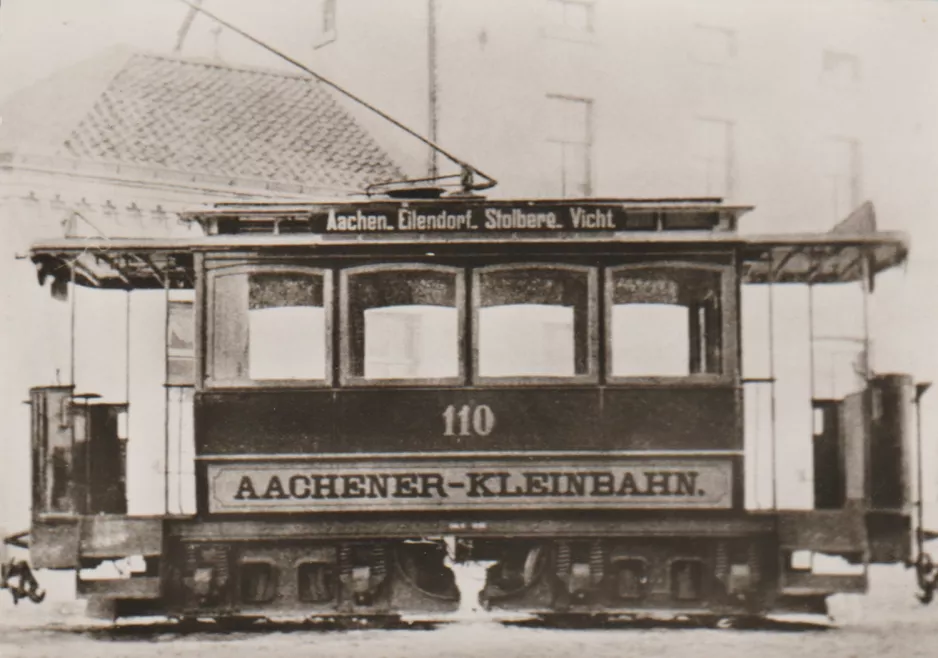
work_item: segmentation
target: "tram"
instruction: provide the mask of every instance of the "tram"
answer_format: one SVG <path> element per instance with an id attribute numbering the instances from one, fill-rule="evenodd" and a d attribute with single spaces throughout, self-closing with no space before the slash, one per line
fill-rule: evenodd
<path id="1" fill-rule="evenodd" d="M 191 405 L 193 509 L 182 513 L 128 515 L 126 452 L 135 439 L 119 431 L 129 402 L 104 402 L 70 384 L 32 388 L 32 522 L 27 539 L 32 569 L 75 570 L 78 593 L 110 616 L 371 618 L 447 614 L 467 602 L 456 574 L 461 564 L 485 565 L 478 601 L 484 608 L 540 615 L 627 615 L 663 611 L 702 616 L 762 615 L 786 611 L 824 613 L 829 595 L 866 591 L 868 564 L 919 564 L 920 580 L 928 586 L 934 570 L 921 549 L 921 437 L 915 435 L 914 408 L 925 388 L 906 375 L 861 371 L 858 387 L 837 397 L 801 391 L 804 407 L 823 421 L 813 434 L 813 507 L 795 510 L 758 500 L 749 483 L 770 478 L 765 442 L 747 433 L 747 392 L 758 386 L 771 392 L 774 377 L 747 378 L 742 371 L 742 291 L 748 286 L 854 284 L 869 295 L 876 275 L 905 261 L 909 247 L 903 235 L 877 230 L 868 203 L 827 234 L 747 235 L 736 230 L 748 208 L 717 199 L 497 199 L 429 195 L 425 198 L 386 197 L 302 203 L 222 203 L 183 214 L 182 220 L 200 228 L 200 237 L 168 239 L 56 239 L 37 243 L 30 253 L 41 281 L 62 297 L 76 289 L 191 291 L 193 354 L 181 367 L 167 346 L 167 385 L 183 371 Z M 85 579 L 89 569 L 120 559 L 137 565 L 113 578 Z M 804 555 L 833 557 L 853 568 L 847 573 L 821 573 Z M 36 593 L 28 578 L 16 592 Z"/>

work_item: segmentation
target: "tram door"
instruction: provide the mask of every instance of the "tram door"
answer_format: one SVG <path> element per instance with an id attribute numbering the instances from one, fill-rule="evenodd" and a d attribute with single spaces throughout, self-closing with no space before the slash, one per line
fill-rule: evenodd
<path id="1" fill-rule="evenodd" d="M 37 387 L 31 390 L 33 459 L 33 514 L 123 514 L 127 512 L 126 489 L 126 436 L 122 431 L 126 404 L 94 403 L 94 396 L 75 396 L 71 386 Z"/>

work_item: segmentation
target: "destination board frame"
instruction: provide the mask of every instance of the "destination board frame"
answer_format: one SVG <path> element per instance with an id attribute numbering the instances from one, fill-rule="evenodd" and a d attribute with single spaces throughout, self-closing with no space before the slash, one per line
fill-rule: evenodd
<path id="1" fill-rule="evenodd" d="M 733 508 L 734 470 L 731 459 L 622 458 L 613 460 L 544 461 L 528 463 L 502 459 L 393 462 L 300 460 L 276 462 L 243 461 L 206 464 L 208 509 L 209 514 L 225 514 L 414 511 L 542 509 L 617 509 L 621 510 L 688 509 L 726 510 Z"/>
<path id="2" fill-rule="evenodd" d="M 596 199 L 553 199 L 541 200 L 521 199 L 444 198 L 424 200 L 373 199 L 360 201 L 325 202 L 292 206 L 279 206 L 272 215 L 272 209 L 244 204 L 220 204 L 209 210 L 184 212 L 182 216 L 185 221 L 199 221 L 209 234 L 241 233 L 245 226 L 256 227 L 269 226 L 274 232 L 305 233 L 324 235 L 372 235 L 389 237 L 393 235 L 448 235 L 523 234 L 546 235 L 613 233 L 628 231 L 689 231 L 722 232 L 735 230 L 740 215 L 748 211 L 749 207 L 723 205 L 715 199 L 665 203 L 646 203 Z"/>

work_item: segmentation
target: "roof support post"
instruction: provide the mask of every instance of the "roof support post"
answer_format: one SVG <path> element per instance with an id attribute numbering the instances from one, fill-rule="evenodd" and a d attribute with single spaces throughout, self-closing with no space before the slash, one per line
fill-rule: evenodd
<path id="1" fill-rule="evenodd" d="M 127 435 L 129 438 L 130 398 L 131 376 L 131 298 L 132 288 L 127 288 L 125 292 L 125 378 L 124 386 L 125 390 L 125 400 L 127 404 L 127 409 L 125 418 L 127 425 Z"/>
<path id="2" fill-rule="evenodd" d="M 872 379 L 872 360 L 870 332 L 870 306 L 869 301 L 871 290 L 871 279 L 872 275 L 870 259 L 869 255 L 865 249 L 861 248 L 861 253 L 859 258 L 861 270 L 862 302 L 863 306 L 863 325 L 864 375 L 867 383 Z"/>
<path id="3" fill-rule="evenodd" d="M 770 453 L 771 471 L 771 510 L 777 510 L 777 422 L 776 389 L 775 336 L 774 321 L 775 323 L 774 302 L 775 272 L 774 260 L 770 255 L 769 279 L 768 284 L 769 357 L 770 383 L 770 414 L 771 430 L 770 435 L 771 449 Z"/>
<path id="4" fill-rule="evenodd" d="M 809 349 L 809 380 L 810 394 L 812 402 L 817 397 L 816 384 L 816 374 L 815 369 L 816 365 L 814 315 L 814 286 L 813 282 L 808 282 L 808 327 Z"/>
<path id="5" fill-rule="evenodd" d="M 170 313 L 170 280 L 168 275 L 164 280 L 164 339 L 163 343 L 164 359 L 164 407 L 163 411 L 164 421 L 163 485 L 164 489 L 164 514 L 169 515 L 169 497 L 170 493 L 169 470 L 170 448 L 170 426 L 169 411 L 170 407 L 169 366 Z"/>
<path id="6" fill-rule="evenodd" d="M 76 384 L 75 380 L 76 368 L 76 357 L 75 353 L 76 345 L 76 326 L 77 304 L 77 293 L 75 267 L 70 268 L 70 308 L 69 329 L 70 333 L 69 344 L 69 383 L 73 388 Z"/>
<path id="7" fill-rule="evenodd" d="M 917 464 L 916 473 L 917 509 L 916 548 L 917 552 L 916 561 L 920 563 L 925 555 L 924 493 L 924 454 L 922 430 L 922 416 L 921 401 L 923 396 L 931 386 L 931 382 L 917 383 L 914 401 L 916 421 L 916 458 Z"/>

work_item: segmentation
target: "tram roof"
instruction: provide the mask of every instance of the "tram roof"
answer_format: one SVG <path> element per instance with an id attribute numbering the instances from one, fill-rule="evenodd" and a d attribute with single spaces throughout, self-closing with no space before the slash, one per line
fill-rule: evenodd
<path id="1" fill-rule="evenodd" d="M 77 284 L 93 287 L 127 289 L 193 288 L 194 282 L 194 254 L 210 252 L 253 252 L 261 254 L 294 254 L 298 251 L 313 253 L 327 246 L 388 244 L 437 245 L 475 245 L 494 242 L 491 238 L 421 236 L 417 239 L 377 239 L 324 236 L 216 236 L 188 239 L 64 239 L 44 241 L 34 245 L 30 254 L 43 280 L 49 275 L 68 280 L 73 274 Z M 863 254 L 867 257 L 871 275 L 903 263 L 908 251 L 906 235 L 893 232 L 878 232 L 874 234 L 827 234 L 741 235 L 687 232 L 682 234 L 653 234 L 573 235 L 561 237 L 526 237 L 525 242 L 546 245 L 614 245 L 626 253 L 640 253 L 657 247 L 673 252 L 723 248 L 736 251 L 742 258 L 743 283 L 791 283 L 814 284 L 851 282 L 862 279 L 865 269 Z M 510 242 L 502 237 L 496 242 Z"/>
<path id="2" fill-rule="evenodd" d="M 671 253 L 731 250 L 741 259 L 744 283 L 788 283 L 819 284 L 857 281 L 902 263 L 908 255 L 908 239 L 901 233 L 876 231 L 872 204 L 865 203 L 830 232 L 759 235 L 742 235 L 735 232 L 736 220 L 751 207 L 725 205 L 714 199 L 644 200 L 433 200 L 421 201 L 380 200 L 375 202 L 293 203 L 228 203 L 182 215 L 185 220 L 199 222 L 210 236 L 164 239 L 94 238 L 66 238 L 36 243 L 29 254 L 38 267 L 40 282 L 50 275 L 61 282 L 73 278 L 79 285 L 117 289 L 192 288 L 195 281 L 195 253 L 219 252 L 288 255 L 325 253 L 344 248 L 363 250 L 370 256 L 379 256 L 381 246 L 393 247 L 397 254 L 415 248 L 437 246 L 438 251 L 485 246 L 488 251 L 501 245 L 538 245 L 549 250 L 552 246 L 587 253 L 592 249 L 616 250 L 625 253 Z M 453 231 L 397 231 L 372 220 L 370 227 L 378 230 L 326 232 L 329 217 L 391 214 L 403 209 L 460 214 L 477 208 L 536 213 L 564 213 L 572 208 L 606 212 L 616 227 L 625 226 L 631 230 L 606 230 L 601 216 L 593 215 L 593 230 L 574 230 L 569 224 L 550 231 L 459 230 Z M 280 221 L 299 222 L 285 232 L 277 232 Z M 218 222 L 235 219 L 234 227 Z M 358 220 L 368 229 L 368 220 Z"/>

